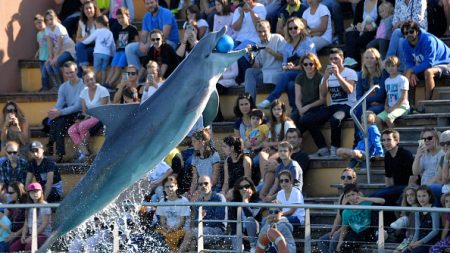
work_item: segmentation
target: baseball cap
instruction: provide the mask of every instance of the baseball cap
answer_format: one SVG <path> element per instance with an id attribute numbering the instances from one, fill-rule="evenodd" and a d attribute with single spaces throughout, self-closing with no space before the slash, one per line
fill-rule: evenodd
<path id="1" fill-rule="evenodd" d="M 442 132 L 440 136 L 440 140 L 438 141 L 442 142 L 446 142 L 450 141 L 450 130 L 445 130 L 447 131 Z"/>
<path id="2" fill-rule="evenodd" d="M 37 149 L 42 149 L 44 148 L 41 142 L 37 141 L 33 141 L 30 146 L 30 149 L 35 149 L 39 148 Z"/>
<path id="3" fill-rule="evenodd" d="M 30 183 L 27 188 L 28 191 L 31 191 L 42 190 L 42 186 L 38 183 L 37 182 L 33 183 Z"/>

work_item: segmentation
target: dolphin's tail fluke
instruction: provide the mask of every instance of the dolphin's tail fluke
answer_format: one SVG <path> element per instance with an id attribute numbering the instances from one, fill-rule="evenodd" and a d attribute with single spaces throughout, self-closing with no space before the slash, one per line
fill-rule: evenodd
<path id="1" fill-rule="evenodd" d="M 49 252 L 49 251 L 51 247 L 62 234 L 61 235 L 60 229 L 57 229 L 53 231 L 49 237 L 42 246 L 38 249 L 37 253 L 42 253 Z"/>

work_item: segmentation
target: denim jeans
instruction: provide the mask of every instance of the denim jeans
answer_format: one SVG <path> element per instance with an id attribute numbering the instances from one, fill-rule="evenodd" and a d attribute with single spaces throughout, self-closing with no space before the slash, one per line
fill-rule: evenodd
<path id="1" fill-rule="evenodd" d="M 245 92 L 250 94 L 256 102 L 257 89 L 257 86 L 263 84 L 263 73 L 262 69 L 258 68 L 248 68 L 245 73 Z"/>
<path id="2" fill-rule="evenodd" d="M 109 65 L 111 57 L 110 56 L 105 54 L 95 53 L 94 56 L 94 68 L 96 72 L 102 71 L 106 71 Z"/>
<path id="3" fill-rule="evenodd" d="M 45 89 L 49 89 L 49 77 L 47 71 L 45 67 L 45 61 L 39 61 L 40 70 L 41 74 L 41 78 L 42 88 Z"/>
<path id="4" fill-rule="evenodd" d="M 256 247 L 259 231 L 259 222 L 257 221 L 252 217 L 246 217 L 242 222 L 243 230 L 247 235 L 249 239 L 250 245 L 252 247 Z M 233 248 L 236 252 L 237 251 L 241 249 L 241 245 L 237 243 L 239 242 L 238 241 L 236 237 L 232 237 Z"/>
<path id="5" fill-rule="evenodd" d="M 296 108 L 295 103 L 295 80 L 296 76 L 302 72 L 298 71 L 284 71 L 279 77 L 279 79 L 274 89 L 271 94 L 267 97 L 267 100 L 271 102 L 277 99 L 281 96 L 282 92 L 286 92 L 288 96 L 289 102 L 289 104 L 293 110 L 294 109 Z"/>
<path id="6" fill-rule="evenodd" d="M 49 139 L 49 143 L 56 143 L 56 154 L 59 156 L 65 155 L 65 151 L 64 138 L 65 136 L 68 132 L 68 128 L 72 125 L 73 125 L 75 121 L 78 114 L 78 112 L 66 115 L 62 115 L 52 120 L 51 121 L 50 126 Z"/>
<path id="7" fill-rule="evenodd" d="M 238 75 L 236 78 L 236 83 L 241 84 L 245 79 L 245 74 L 247 69 L 252 67 L 251 66 L 250 61 L 248 54 L 246 54 L 242 57 L 237 60 L 238 66 Z M 241 42 L 236 40 L 234 50 L 238 50 L 246 48 L 249 45 L 256 45 L 255 43 L 249 40 L 246 40 Z M 255 97 L 252 98 L 255 100 Z"/>
<path id="8" fill-rule="evenodd" d="M 331 253 L 335 252 L 338 242 L 340 235 L 340 233 L 335 233 L 331 239 L 330 237 L 330 233 L 327 233 L 319 238 L 319 240 L 317 243 L 318 248 L 320 253 Z"/>
<path id="9" fill-rule="evenodd" d="M 403 191 L 406 186 L 404 185 L 393 185 L 377 191 L 371 194 L 370 197 L 376 197 L 385 199 L 385 205 L 392 206 L 396 206 L 399 199 L 402 195 Z M 387 227 L 388 226 L 397 219 L 394 212 L 386 211 L 385 212 L 384 223 Z"/>
<path id="10" fill-rule="evenodd" d="M 79 42 L 75 44 L 75 46 L 77 61 L 78 66 L 88 66 L 90 61 L 91 63 L 93 59 L 94 44 L 89 44 L 87 45 L 83 43 Z"/>
<path id="11" fill-rule="evenodd" d="M 398 28 L 393 31 L 389 45 L 386 55 L 386 57 L 393 56 L 397 56 L 402 64 L 403 65 L 405 61 L 405 58 L 403 48 L 403 41 L 405 41 L 405 37 L 404 37 L 400 28 Z"/>

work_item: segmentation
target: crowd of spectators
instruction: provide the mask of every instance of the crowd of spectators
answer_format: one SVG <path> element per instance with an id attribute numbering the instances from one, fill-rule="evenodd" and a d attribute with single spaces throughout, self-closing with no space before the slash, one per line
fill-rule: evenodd
<path id="1" fill-rule="evenodd" d="M 343 171 L 344 192 L 339 199 L 340 204 L 362 205 L 379 204 L 396 205 L 404 194 L 404 206 L 448 206 L 446 198 L 440 203 L 440 195 L 449 191 L 450 133 L 427 128 L 422 131 L 416 156 L 399 146 L 400 136 L 394 129 L 394 119 L 411 112 L 424 112 L 415 106 L 414 89 L 420 77 L 425 79 L 425 98 L 431 100 L 436 78 L 450 76 L 450 49 L 436 36 L 427 32 L 427 2 L 423 0 L 398 0 L 394 2 L 373 0 L 350 1 L 354 6 L 354 22 L 344 31 L 341 8 L 344 1 L 307 1 L 289 0 L 285 2 L 245 0 L 238 4 L 224 0 L 195 2 L 189 6 L 183 6 L 185 1 L 176 1 L 167 8 L 156 0 L 143 0 L 146 11 L 140 32 L 131 22 L 134 16 L 133 1 L 111 1 L 102 11 L 93 0 L 55 1 L 64 3 L 60 15 L 51 9 L 34 19 L 39 47 L 38 56 L 41 66 L 42 90 L 58 90 L 58 99 L 44 123 L 50 132 L 48 144 L 30 140 L 29 126 L 19 106 L 13 101 L 7 103 L 3 109 L 2 147 L 7 156 L 1 159 L 2 203 L 23 203 L 28 189 L 30 200 L 36 203 L 59 202 L 63 197 L 61 176 L 56 162 L 66 161 L 64 137 L 68 134 L 76 146 L 76 160 L 84 163 L 90 155 L 89 136 L 104 128 L 99 120 L 86 114 L 88 108 L 109 104 L 112 96 L 112 103 L 142 103 L 153 95 L 202 37 L 225 26 L 235 41 L 235 49 L 248 48 L 248 54 L 228 69 L 220 83 L 224 87 L 244 85 L 246 93 L 236 97 L 234 135 L 225 138 L 222 145 L 225 158 L 221 158 L 213 143 L 209 129 L 199 129 L 189 137 L 192 152 L 175 152 L 179 162 L 167 161 L 168 170 L 155 176 L 151 193 L 157 193 L 162 202 L 207 201 L 299 203 L 304 203 L 303 176 L 309 165 L 309 157 L 302 149 L 302 134 L 309 131 L 319 151 L 311 156 L 338 156 L 350 160 L 349 168 Z M 169 209 L 160 207 L 155 212 L 157 229 L 172 250 L 188 251 L 194 248 L 197 230 L 190 227 L 190 217 L 218 220 L 236 216 L 236 208 L 206 207 L 201 214 L 183 208 Z M 330 233 L 321 237 L 320 249 L 324 252 L 353 251 L 358 245 L 355 241 L 373 240 L 370 211 L 345 210 L 338 213 Z M 243 208 L 242 232 L 246 233 L 251 251 L 256 250 L 260 225 L 264 234 L 275 222 L 285 239 L 292 238 L 293 227 L 304 224 L 304 210 L 300 208 L 269 209 Z M 410 231 L 403 235 L 407 243 L 402 252 L 421 252 L 438 240 L 439 219 L 436 214 L 418 213 L 412 216 L 402 212 L 399 218 L 409 217 Z M 355 127 L 354 148 L 346 149 L 341 146 L 342 121 L 349 117 L 350 109 L 365 92 L 378 83 L 381 88 L 367 97 L 367 127 L 369 131 L 369 145 L 367 154 L 359 130 Z M 384 157 L 386 188 L 366 197 L 357 189 L 354 169 L 366 156 L 379 158 Z M 26 213 L 10 212 L 0 209 L 0 223 L 8 216 L 12 222 L 6 242 L 13 250 L 28 249 L 30 242 Z M 42 208 L 38 215 L 39 245 L 47 237 L 51 212 Z M 226 222 L 204 222 L 204 235 L 221 235 L 227 233 Z M 344 44 L 342 48 L 329 48 L 329 64 L 323 69 L 316 53 L 336 42 Z M 264 84 L 276 85 L 274 91 L 259 104 L 255 104 L 258 87 Z M 327 145 L 319 126 L 328 121 L 331 128 L 331 146 Z M 186 19 L 179 32 L 175 14 L 184 7 Z M 291 111 L 278 99 L 283 91 L 288 94 Z M 387 212 L 386 222 L 398 223 L 395 214 Z M 443 233 L 439 248 L 448 243 L 448 235 Z M 358 119 L 364 115 L 360 107 L 356 111 Z M 237 226 L 231 225 L 231 234 L 236 234 Z M 264 108 L 270 108 L 268 120 L 264 113 Z M 289 253 L 295 246 L 288 240 Z M 23 227 L 17 228 L 17 222 L 23 222 Z M 327 106 L 327 95 L 332 99 Z M 233 242 L 234 249 L 241 246 Z M 432 228 L 429 234 L 423 231 Z M 332 19 L 335 35 L 333 39 Z M 407 189 L 414 189 L 413 195 Z"/>

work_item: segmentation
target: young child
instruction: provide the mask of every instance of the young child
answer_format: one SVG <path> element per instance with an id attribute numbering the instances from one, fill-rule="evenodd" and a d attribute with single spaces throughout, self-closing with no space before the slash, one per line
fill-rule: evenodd
<path id="1" fill-rule="evenodd" d="M 111 70 L 109 73 L 103 86 L 109 89 L 114 89 L 114 83 L 119 79 L 122 69 L 128 65 L 125 53 L 125 48 L 129 43 L 137 41 L 138 37 L 138 31 L 135 26 L 130 24 L 130 15 L 128 9 L 124 7 L 122 7 L 117 10 L 116 15 L 118 23 L 121 25 L 121 30 L 114 34 L 114 38 L 116 39 L 116 52 L 114 55 L 111 65 Z"/>
<path id="2" fill-rule="evenodd" d="M 293 148 L 291 144 L 286 141 L 282 141 L 278 146 L 278 151 L 280 160 L 281 158 L 281 163 L 277 167 L 275 171 L 276 176 L 273 184 L 268 194 L 264 200 L 268 202 L 269 201 L 273 200 L 274 197 L 276 197 L 276 194 L 280 187 L 279 177 L 281 172 L 286 170 L 291 172 L 291 176 L 293 181 L 293 186 L 302 192 L 303 182 L 303 173 L 302 169 L 299 164 L 295 161 L 291 159 L 291 156 Z M 265 183 L 271 183 L 266 181 Z"/>
<path id="3" fill-rule="evenodd" d="M 375 39 L 368 43 L 367 48 L 378 48 L 383 60 L 385 59 L 387 50 L 389 45 L 389 43 L 392 33 L 392 27 L 393 27 L 392 23 L 394 7 L 391 2 L 385 1 L 379 5 L 378 11 L 381 18 L 380 24 L 377 29 Z"/>
<path id="4" fill-rule="evenodd" d="M 381 135 L 378 128 L 375 123 L 376 121 L 376 117 L 375 113 L 371 111 L 367 111 L 366 114 L 367 118 L 367 122 L 368 142 L 369 157 L 380 157 L 384 156 L 384 153 L 381 142 Z M 344 148 L 339 148 L 337 151 L 337 156 L 338 156 L 345 160 L 351 159 L 349 163 L 348 167 L 355 168 L 358 163 L 365 159 L 366 154 L 365 151 L 365 142 L 361 132 L 359 133 L 361 138 L 354 149 Z M 363 121 L 363 119 L 360 120 Z"/>
<path id="5" fill-rule="evenodd" d="M 95 19 L 96 26 L 96 30 L 90 35 L 81 42 L 87 45 L 94 41 L 95 41 L 94 54 L 94 68 L 96 75 L 99 71 L 101 74 L 101 83 L 105 83 L 106 79 L 106 72 L 111 56 L 114 54 L 115 50 L 114 38 L 112 32 L 108 28 L 108 19 L 105 15 L 101 15 Z"/>
<path id="6" fill-rule="evenodd" d="M 40 90 L 38 91 L 45 91 L 49 90 L 49 79 L 47 71 L 45 67 L 45 63 L 48 59 L 49 54 L 48 53 L 48 47 L 47 38 L 45 32 L 46 25 L 45 24 L 44 18 L 42 15 L 38 14 L 34 16 L 34 25 L 38 32 L 36 36 L 39 47 L 38 51 L 36 53 L 35 58 L 39 60 L 41 75 L 41 80 L 42 86 Z"/>
<path id="7" fill-rule="evenodd" d="M 359 209 L 360 210 L 344 209 L 342 213 L 342 226 L 338 243 L 336 248 L 336 252 L 341 252 L 342 249 L 345 252 L 355 252 L 353 251 L 361 241 L 373 241 L 372 235 L 370 227 L 371 223 L 371 211 Z M 355 184 L 349 184 L 344 187 L 344 195 L 350 205 L 372 205 L 373 203 L 383 205 L 386 201 L 382 198 L 375 198 L 363 197 Z"/>
<path id="8" fill-rule="evenodd" d="M 245 149 L 244 153 L 253 153 L 257 155 L 261 149 L 262 145 L 266 138 L 268 134 L 269 129 L 267 125 L 263 124 L 264 114 L 261 110 L 257 109 L 253 109 L 249 114 L 251 123 L 251 127 L 245 131 L 245 135 L 246 139 L 244 145 Z"/>
<path id="9" fill-rule="evenodd" d="M 390 224 L 390 227 L 398 231 L 402 231 L 402 229 L 407 229 L 406 232 L 403 232 L 405 237 L 404 239 L 396 249 L 393 253 L 398 253 L 405 249 L 409 244 L 412 240 L 413 236 L 413 231 L 415 219 L 414 218 L 414 212 L 407 212 L 403 211 L 398 219 L 394 222 Z M 416 194 L 417 192 L 417 186 L 412 185 L 405 188 L 403 192 L 401 207 L 417 207 L 418 205 Z"/>
<path id="10" fill-rule="evenodd" d="M 450 234 L 448 233 L 450 228 L 450 213 L 444 213 L 443 215 L 442 213 L 444 224 L 444 226 L 441 235 L 441 240 L 432 246 L 429 251 L 431 253 L 438 253 L 442 252 L 446 249 L 450 248 Z M 449 192 L 441 196 L 441 202 L 442 206 L 446 208 L 450 208 L 450 192 Z"/>
<path id="11" fill-rule="evenodd" d="M 5 242 L 5 239 L 10 236 L 11 230 L 11 222 L 5 213 L 5 209 L 4 208 L 0 208 L 0 252 L 8 252 L 9 247 L 9 243 Z"/>
<path id="12" fill-rule="evenodd" d="M 385 80 L 385 84 L 387 95 L 385 103 L 385 110 L 377 115 L 377 124 L 379 129 L 383 129 L 383 122 L 385 122 L 388 128 L 394 128 L 394 123 L 395 119 L 401 116 L 408 114 L 410 107 L 408 99 L 409 82 L 407 78 L 399 73 L 398 70 L 400 63 L 399 59 L 395 56 L 391 56 L 386 59 L 385 64 L 385 68 L 390 76 Z"/>

